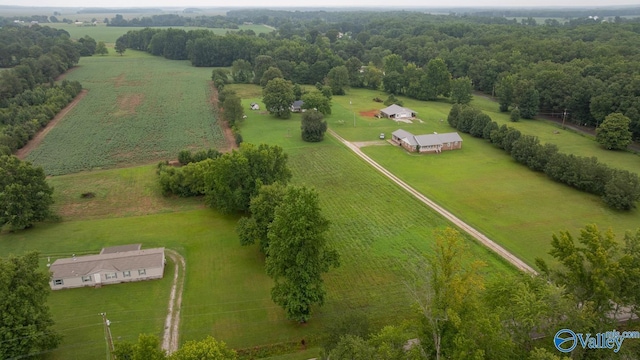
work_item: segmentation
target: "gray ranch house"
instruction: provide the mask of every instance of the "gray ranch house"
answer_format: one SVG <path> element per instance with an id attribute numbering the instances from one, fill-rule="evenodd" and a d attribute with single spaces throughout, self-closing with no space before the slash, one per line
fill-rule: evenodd
<path id="1" fill-rule="evenodd" d="M 436 133 L 432 134 L 416 135 L 404 130 L 400 129 L 392 132 L 392 141 L 411 152 L 428 153 L 439 153 L 443 151 L 461 149 L 463 140 L 457 132 L 438 134 Z"/>
<path id="2" fill-rule="evenodd" d="M 411 109 L 402 107 L 395 104 L 393 104 L 386 108 L 380 110 L 380 115 L 387 118 L 394 119 L 410 119 L 415 117 L 417 113 Z"/>
<path id="3" fill-rule="evenodd" d="M 75 256 L 56 260 L 49 268 L 52 275 L 50 286 L 53 290 L 91 286 L 97 287 L 110 284 L 163 278 L 165 261 L 164 248 L 141 249 L 141 244 L 127 245 L 103 248 L 100 254 L 95 255 Z"/>

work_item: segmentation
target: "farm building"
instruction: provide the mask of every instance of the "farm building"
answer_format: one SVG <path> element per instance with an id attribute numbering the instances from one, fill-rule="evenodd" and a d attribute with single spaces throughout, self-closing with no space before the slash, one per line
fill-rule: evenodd
<path id="1" fill-rule="evenodd" d="M 250 108 L 252 110 L 258 110 L 260 109 L 259 104 L 255 103 L 251 103 Z"/>
<path id="2" fill-rule="evenodd" d="M 407 150 L 411 152 L 428 153 L 438 153 L 449 150 L 461 149 L 462 145 L 462 139 L 459 134 L 455 132 L 439 134 L 435 133 L 434 134 L 414 135 L 404 130 L 400 129 L 392 132 L 392 141 L 393 141 Z"/>
<path id="3" fill-rule="evenodd" d="M 296 102 L 295 100 L 291 106 L 291 111 L 294 112 L 304 112 L 304 108 L 303 110 L 302 107 L 304 104 L 305 103 L 301 100 L 297 100 Z"/>
<path id="4" fill-rule="evenodd" d="M 165 261 L 164 248 L 141 249 L 141 243 L 121 246 L 103 248 L 99 255 L 74 256 L 70 258 L 58 259 L 49 267 L 53 277 L 49 285 L 54 290 L 87 286 L 98 286 L 126 282 L 163 278 Z"/>
<path id="5" fill-rule="evenodd" d="M 414 118 L 417 113 L 411 109 L 402 107 L 395 104 L 393 104 L 386 108 L 380 110 L 380 116 L 392 119 L 407 119 Z"/>

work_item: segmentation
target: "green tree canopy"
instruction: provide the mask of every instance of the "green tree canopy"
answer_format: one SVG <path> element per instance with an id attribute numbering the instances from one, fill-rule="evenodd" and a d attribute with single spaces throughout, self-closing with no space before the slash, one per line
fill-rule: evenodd
<path id="1" fill-rule="evenodd" d="M 104 42 L 103 41 L 99 41 L 96 46 L 95 53 L 101 55 L 107 55 L 109 51 L 108 50 Z"/>
<path id="2" fill-rule="evenodd" d="M 304 109 L 315 109 L 321 113 L 325 115 L 331 114 L 331 99 L 326 97 L 322 92 L 316 90 L 306 93 L 302 95 L 302 99 L 304 103 L 303 106 Z"/>
<path id="3" fill-rule="evenodd" d="M 52 215 L 49 208 L 53 201 L 53 189 L 47 184 L 44 172 L 41 167 L 33 167 L 31 163 L 22 161 L 15 156 L 3 155 L 0 159 L 0 227 L 7 226 L 13 230 L 29 228 L 36 222 L 44 220 Z"/>
<path id="4" fill-rule="evenodd" d="M 278 78 L 284 78 L 282 71 L 277 67 L 273 66 L 275 67 L 269 67 L 263 74 L 259 82 L 260 86 L 265 87 L 269 81 Z"/>
<path id="5" fill-rule="evenodd" d="M 345 95 L 345 89 L 349 87 L 349 72 L 346 66 L 342 65 L 333 68 L 328 72 L 327 77 L 327 82 L 331 89 L 333 94 L 338 95 Z"/>
<path id="6" fill-rule="evenodd" d="M 454 103 L 459 104 L 468 104 L 472 99 L 472 91 L 473 89 L 471 81 L 468 77 L 460 77 L 462 78 L 457 78 L 451 81 L 451 98 Z"/>
<path id="7" fill-rule="evenodd" d="M 244 111 L 241 103 L 241 99 L 235 95 L 227 96 L 222 104 L 224 117 L 230 126 L 234 126 L 243 119 Z"/>
<path id="8" fill-rule="evenodd" d="M 263 89 L 263 101 L 268 111 L 276 117 L 287 119 L 291 116 L 291 110 L 290 108 L 295 99 L 293 91 L 293 86 L 291 82 L 277 77 L 276 79 L 270 80 Z"/>
<path id="9" fill-rule="evenodd" d="M 303 140 L 307 142 L 318 142 L 322 141 L 325 133 L 327 129 L 327 124 L 322 113 L 316 110 L 310 110 L 303 113 L 301 123 L 301 135 Z"/>
<path id="10" fill-rule="evenodd" d="M 272 184 L 276 182 L 286 184 L 292 176 L 287 164 L 288 156 L 283 151 L 281 147 L 262 144 L 258 146 L 242 142 L 239 149 L 226 153 L 212 161 L 212 170 L 204 174 L 205 202 L 210 206 L 224 213 L 245 212 L 249 209 L 251 197 L 256 195 L 260 186 Z"/>
<path id="11" fill-rule="evenodd" d="M 46 272 L 39 269 L 38 253 L 32 252 L 19 257 L 12 256 L 0 259 L 0 358 L 5 359 L 29 357 L 38 354 L 42 351 L 54 349 L 61 342 L 61 336 L 52 329 L 54 323 L 46 303 L 46 299 L 50 293 L 49 282 L 50 275 Z"/>
<path id="12" fill-rule="evenodd" d="M 596 130 L 596 141 L 608 150 L 625 150 L 632 140 L 632 134 L 629 128 L 631 121 L 629 118 L 620 113 L 613 113 L 608 115 Z"/>
<path id="13" fill-rule="evenodd" d="M 319 205 L 318 195 L 314 190 L 304 187 L 288 187 L 281 204 L 275 208 L 274 219 L 269 228 L 268 237 L 269 241 L 268 254 L 265 266 L 268 275 L 274 279 L 275 285 L 271 292 L 272 299 L 277 304 L 284 308 L 287 318 L 301 322 L 307 322 L 311 315 L 311 307 L 315 304 L 320 305 L 324 303 L 325 292 L 322 278 L 322 274 L 328 272 L 330 267 L 337 267 L 339 263 L 337 252 L 330 247 L 324 234 L 328 230 L 329 222 L 322 214 Z"/>
<path id="14" fill-rule="evenodd" d="M 241 245 L 251 245 L 257 242 L 263 254 L 268 255 L 269 240 L 268 235 L 269 227 L 274 220 L 276 208 L 282 201 L 287 187 L 277 182 L 270 185 L 264 185 L 260 186 L 257 195 L 251 198 L 249 209 L 250 216 L 241 218 L 236 227 L 236 231 L 240 239 Z"/>

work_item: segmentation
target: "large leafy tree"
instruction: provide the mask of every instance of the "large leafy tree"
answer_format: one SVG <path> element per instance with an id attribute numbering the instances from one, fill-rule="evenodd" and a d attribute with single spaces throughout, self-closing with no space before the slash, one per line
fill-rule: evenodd
<path id="1" fill-rule="evenodd" d="M 451 227 L 437 232 L 432 253 L 426 260 L 420 258 L 407 268 L 408 279 L 407 284 L 413 298 L 422 314 L 425 336 L 422 346 L 429 356 L 436 359 L 463 357 L 473 357 L 483 354 L 485 358 L 510 358 L 511 341 L 501 333 L 501 324 L 496 314 L 492 314 L 481 301 L 480 295 L 484 285 L 480 270 L 484 265 L 481 261 L 474 261 L 460 234 Z"/>
<path id="2" fill-rule="evenodd" d="M 331 114 L 331 99 L 327 97 L 321 92 L 316 90 L 306 93 L 302 95 L 302 99 L 304 103 L 302 108 L 309 109 L 315 109 L 319 112 L 323 114 L 327 115 Z"/>
<path id="3" fill-rule="evenodd" d="M 327 82 L 331 89 L 333 94 L 338 95 L 345 95 L 345 89 L 349 87 L 350 82 L 349 77 L 349 72 L 346 66 L 343 65 L 332 68 L 327 75 Z"/>
<path id="4" fill-rule="evenodd" d="M 268 234 L 270 224 L 274 221 L 275 209 L 281 203 L 285 193 L 286 187 L 279 183 L 275 183 L 270 185 L 262 185 L 259 189 L 257 195 L 251 198 L 249 210 L 250 216 L 241 218 L 238 223 L 236 229 L 242 245 L 251 245 L 257 242 L 263 254 L 268 254 L 269 241 Z"/>
<path id="5" fill-rule="evenodd" d="M 325 133 L 327 129 L 327 124 L 322 113 L 315 110 L 311 110 L 306 112 L 302 115 L 301 128 L 301 135 L 303 140 L 307 142 L 318 142 L 322 141 Z"/>
<path id="6" fill-rule="evenodd" d="M 292 176 L 287 164 L 288 156 L 283 151 L 281 147 L 262 144 L 258 146 L 242 142 L 240 148 L 215 159 L 212 163 L 212 170 L 204 174 L 205 201 L 209 205 L 224 213 L 245 212 L 249 209 L 251 197 L 256 195 L 260 186 L 279 182 L 286 184 Z"/>
<path id="7" fill-rule="evenodd" d="M 459 104 L 468 104 L 472 99 L 472 91 L 473 89 L 471 81 L 468 77 L 463 77 L 452 80 L 451 85 L 451 99 L 454 103 Z"/>
<path id="8" fill-rule="evenodd" d="M 53 321 L 45 300 L 50 292 L 48 283 L 50 275 L 39 269 L 38 258 L 38 253 L 31 252 L 19 257 L 11 256 L 5 259 L 0 259 L 0 358 L 4 359 L 28 357 L 46 350 L 54 349 L 61 341 L 61 336 L 51 329 Z"/>
<path id="9" fill-rule="evenodd" d="M 269 244 L 267 253 L 266 268 L 267 274 L 274 279 L 275 285 L 271 292 L 272 299 L 277 304 L 284 308 L 287 318 L 301 322 L 307 322 L 311 315 L 311 307 L 316 304 L 323 305 L 325 295 L 322 274 L 328 272 L 331 267 L 337 267 L 339 263 L 338 253 L 330 247 L 324 234 L 329 226 L 329 222 L 320 211 L 318 195 L 314 190 L 304 187 L 288 187 L 280 205 L 276 207 L 273 221 L 270 226 L 268 234 Z"/>
<path id="10" fill-rule="evenodd" d="M 269 81 L 263 90 L 263 101 L 268 111 L 277 117 L 282 118 L 289 118 L 291 115 L 290 105 L 296 100 L 293 91 L 293 86 L 291 82 L 280 78 L 276 78 Z"/>
<path id="11" fill-rule="evenodd" d="M 428 99 L 429 100 L 435 100 L 435 97 L 440 96 L 448 97 L 451 92 L 451 75 L 443 59 L 439 58 L 431 59 L 425 68 L 425 72 L 430 86 L 433 90 Z"/>
<path id="12" fill-rule="evenodd" d="M 253 69 L 251 63 L 246 60 L 242 59 L 238 59 L 233 61 L 232 66 L 231 73 L 235 83 L 249 83 L 253 78 Z"/>
<path id="13" fill-rule="evenodd" d="M 244 111 L 241 103 L 241 99 L 236 95 L 232 95 L 230 96 L 226 96 L 224 101 L 222 105 L 224 117 L 227 121 L 230 126 L 233 126 L 242 120 L 244 115 Z"/>
<path id="14" fill-rule="evenodd" d="M 28 162 L 24 162 L 14 156 L 4 155 L 0 157 L 0 227 L 7 226 L 11 229 L 22 229 L 30 227 L 36 222 L 47 219 L 51 214 L 49 207 L 53 202 L 52 196 L 53 190 L 47 183 L 42 168 L 33 166 Z"/>
<path id="15" fill-rule="evenodd" d="M 601 324 L 611 324 L 615 321 L 611 315 L 619 312 L 621 306 L 628 305 L 634 301 L 626 296 L 625 288 L 638 288 L 639 278 L 629 278 L 627 274 L 637 273 L 639 263 L 631 261 L 628 268 L 620 265 L 620 248 L 612 231 L 601 232 L 596 225 L 591 224 L 582 229 L 576 243 L 574 237 L 567 231 L 552 235 L 552 248 L 549 253 L 561 264 L 556 268 L 551 268 L 541 259 L 536 259 L 536 263 L 541 270 L 543 274 L 558 284 L 564 286 L 573 296 L 578 307 L 588 307 L 594 310 L 597 321 Z M 634 242 L 630 242 L 631 249 L 624 249 L 624 253 L 637 258 L 632 252 Z"/>
<path id="16" fill-rule="evenodd" d="M 596 129 L 596 141 L 608 150 L 624 150 L 632 142 L 632 134 L 629 128 L 631 121 L 629 118 L 620 113 L 612 113 L 606 117 L 602 124 Z"/>

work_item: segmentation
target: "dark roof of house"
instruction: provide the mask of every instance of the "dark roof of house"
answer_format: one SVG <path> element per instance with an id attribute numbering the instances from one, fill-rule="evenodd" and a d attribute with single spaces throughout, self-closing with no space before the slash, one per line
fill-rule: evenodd
<path id="1" fill-rule="evenodd" d="M 304 102 L 301 100 L 297 100 L 293 102 L 292 107 L 297 108 L 301 108 L 303 106 Z"/>
<path id="2" fill-rule="evenodd" d="M 141 248 L 141 244 L 130 244 L 126 245 L 116 246 L 103 248 L 100 253 L 101 254 L 107 254 L 123 252 L 129 251 L 140 250 Z"/>
<path id="3" fill-rule="evenodd" d="M 388 115 L 394 115 L 400 113 L 406 112 L 413 113 L 417 113 L 409 108 L 405 108 L 394 104 L 391 105 L 379 111 Z"/>
<path id="4" fill-rule="evenodd" d="M 80 256 L 70 258 L 58 259 L 50 266 L 50 270 L 53 274 L 53 278 L 66 278 L 90 275 L 102 271 L 122 271 L 162 267 L 164 264 L 164 248 L 153 248 L 151 249 L 139 250 L 93 255 Z"/>

